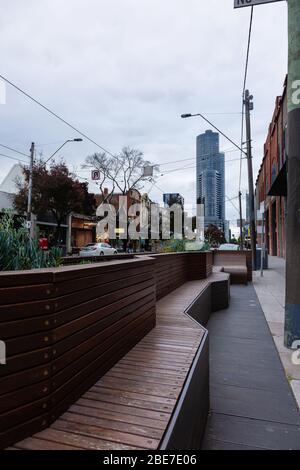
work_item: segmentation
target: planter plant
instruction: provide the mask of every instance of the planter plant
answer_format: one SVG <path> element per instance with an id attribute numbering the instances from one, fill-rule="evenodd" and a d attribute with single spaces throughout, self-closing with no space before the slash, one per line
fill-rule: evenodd
<path id="1" fill-rule="evenodd" d="M 46 252 L 40 249 L 37 240 L 30 237 L 27 229 L 22 226 L 22 221 L 16 220 L 11 212 L 5 212 L 0 221 L 0 271 L 8 271 L 27 270 L 40 268 L 55 267 L 60 266 L 61 252 L 58 248 L 52 248 Z"/>

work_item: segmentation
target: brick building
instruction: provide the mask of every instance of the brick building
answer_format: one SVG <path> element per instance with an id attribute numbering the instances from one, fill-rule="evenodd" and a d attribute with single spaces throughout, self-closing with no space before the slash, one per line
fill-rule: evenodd
<path id="1" fill-rule="evenodd" d="M 265 230 L 266 236 L 265 241 L 269 254 L 273 256 L 277 256 L 285 258 L 285 233 L 287 184 L 287 148 L 286 144 L 287 140 L 287 78 L 284 83 L 283 95 L 276 98 L 275 108 L 264 147 L 264 157 L 258 175 L 256 183 L 256 206 L 258 209 L 263 201 L 265 208 Z M 258 244 L 261 244 L 261 236 L 258 232 Z"/>

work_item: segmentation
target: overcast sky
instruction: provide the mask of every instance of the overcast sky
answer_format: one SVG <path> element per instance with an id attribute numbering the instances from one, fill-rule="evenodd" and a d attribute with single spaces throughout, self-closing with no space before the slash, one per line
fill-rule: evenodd
<path id="1" fill-rule="evenodd" d="M 143 150 L 146 158 L 161 165 L 161 173 L 184 166 L 193 166 L 195 159 L 179 164 L 171 162 L 195 157 L 196 136 L 210 127 L 198 118 L 181 121 L 180 114 L 191 112 L 214 113 L 239 113 L 241 109 L 242 80 L 245 60 L 250 8 L 234 10 L 232 0 L 2 0 L 0 19 L 0 72 L 44 103 L 110 151 L 116 154 L 125 144 Z M 255 180 L 262 157 L 263 145 L 272 115 L 276 96 L 281 94 L 287 67 L 287 4 L 284 1 L 255 7 L 248 85 L 255 98 L 255 110 L 253 114 L 253 135 Z M 0 105 L 0 143 L 28 152 L 32 140 L 37 143 L 39 150 L 50 156 L 64 140 L 76 137 L 75 133 L 31 102 L 11 87 L 7 86 L 7 105 Z M 195 205 L 196 177 L 194 167 L 158 178 L 157 186 L 166 192 L 181 192 L 188 204 Z M 98 149 L 88 142 L 69 144 L 61 154 L 71 167 L 75 166 L 80 175 L 88 177 L 89 173 L 79 169 L 85 157 Z M 241 116 L 237 114 L 208 114 L 210 119 L 236 141 L 240 141 Z M 226 164 L 226 194 L 230 199 L 238 194 L 239 161 Z M 1 157 L 0 181 L 13 164 L 12 160 Z M 239 214 L 227 203 L 227 218 L 234 221 Z M 155 186 L 151 192 L 152 200 L 161 201 L 162 194 Z M 232 145 L 221 137 L 221 150 L 232 149 Z M 238 153 L 228 152 L 225 159 L 234 160 L 239 157 Z M 247 187 L 247 174 L 244 170 L 242 188 L 244 194 Z M 13 154 L 1 148 L 0 153 Z"/>

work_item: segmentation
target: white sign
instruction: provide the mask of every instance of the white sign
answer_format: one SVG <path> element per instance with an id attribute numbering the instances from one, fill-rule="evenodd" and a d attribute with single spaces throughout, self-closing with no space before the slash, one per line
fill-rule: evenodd
<path id="1" fill-rule="evenodd" d="M 262 221 L 264 219 L 265 207 L 264 202 L 261 202 L 259 210 L 257 210 L 257 220 Z"/>
<path id="2" fill-rule="evenodd" d="M 98 170 L 92 170 L 91 177 L 93 181 L 99 181 L 101 177 L 100 171 Z"/>
<path id="3" fill-rule="evenodd" d="M 143 169 L 143 177 L 152 177 L 153 175 L 153 166 L 145 166 Z"/>
<path id="4" fill-rule="evenodd" d="M 25 227 L 29 230 L 29 228 L 30 230 L 32 226 L 32 222 L 30 221 L 26 221 Z"/>
<path id="5" fill-rule="evenodd" d="M 264 232 L 264 227 L 262 226 L 257 226 L 257 234 L 263 234 Z"/>
<path id="6" fill-rule="evenodd" d="M 253 6 L 263 4 L 277 2 L 283 0 L 234 0 L 234 8 L 238 8 L 245 7 Z"/>

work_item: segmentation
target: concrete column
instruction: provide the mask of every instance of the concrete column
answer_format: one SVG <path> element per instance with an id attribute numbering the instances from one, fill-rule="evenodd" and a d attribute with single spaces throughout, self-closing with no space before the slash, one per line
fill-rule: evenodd
<path id="1" fill-rule="evenodd" d="M 288 99 L 288 191 L 287 207 L 288 209 L 287 220 L 287 226 L 286 291 L 285 324 L 285 345 L 292 348 L 296 341 L 300 339 L 300 0 L 288 0 L 289 26 L 289 54 Z"/>

